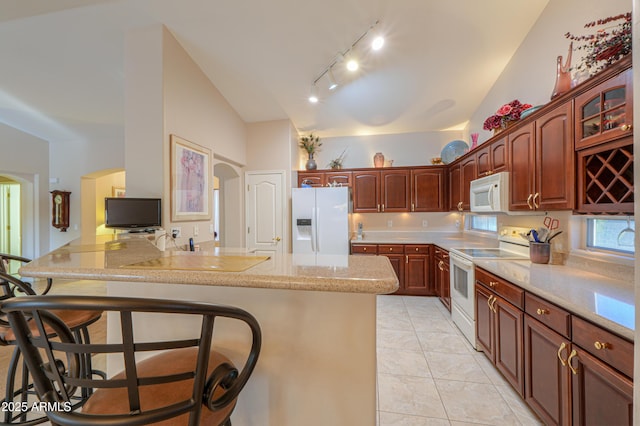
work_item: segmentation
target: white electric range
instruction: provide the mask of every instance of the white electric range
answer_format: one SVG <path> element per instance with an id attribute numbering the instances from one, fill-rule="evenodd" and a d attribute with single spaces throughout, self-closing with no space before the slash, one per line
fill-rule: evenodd
<path id="1" fill-rule="evenodd" d="M 476 349 L 475 330 L 475 284 L 474 261 L 479 260 L 529 260 L 529 242 L 519 234 L 526 234 L 530 229 L 515 227 L 504 227 L 500 229 L 497 248 L 454 248 L 449 251 L 450 264 L 451 308 L 452 320 L 471 344 Z"/>

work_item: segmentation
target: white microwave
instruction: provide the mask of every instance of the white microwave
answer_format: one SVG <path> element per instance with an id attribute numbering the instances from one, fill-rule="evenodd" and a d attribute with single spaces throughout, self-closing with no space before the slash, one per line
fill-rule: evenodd
<path id="1" fill-rule="evenodd" d="M 509 172 L 499 172 L 471 181 L 470 190 L 470 208 L 472 212 L 479 212 L 508 213 L 509 209 Z"/>

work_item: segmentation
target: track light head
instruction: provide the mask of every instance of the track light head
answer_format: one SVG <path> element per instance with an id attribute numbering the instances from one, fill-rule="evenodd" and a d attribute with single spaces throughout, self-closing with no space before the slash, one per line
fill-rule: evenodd
<path id="1" fill-rule="evenodd" d="M 348 57 L 346 60 L 346 67 L 348 71 L 353 72 L 357 71 L 359 67 L 359 64 L 357 60 L 353 57 Z"/>
<path id="2" fill-rule="evenodd" d="M 384 39 L 382 36 L 378 35 L 373 40 L 371 44 L 371 48 L 376 51 L 381 49 L 384 45 L 385 40 Z"/>
<path id="3" fill-rule="evenodd" d="M 317 103 L 319 100 L 317 92 L 317 88 L 315 84 L 311 87 L 309 98 L 308 96 L 308 101 L 311 103 Z"/>
<path id="4" fill-rule="evenodd" d="M 329 81 L 329 87 L 328 85 L 329 90 L 334 90 L 338 87 L 338 83 L 336 81 L 332 71 L 332 68 L 329 68 L 327 73 Z"/>

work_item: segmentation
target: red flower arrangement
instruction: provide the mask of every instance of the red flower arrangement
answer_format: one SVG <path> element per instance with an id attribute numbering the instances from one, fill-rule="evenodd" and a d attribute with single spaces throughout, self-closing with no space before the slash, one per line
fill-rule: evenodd
<path id="1" fill-rule="evenodd" d="M 632 15 L 630 12 L 587 23 L 584 27 L 589 28 L 600 26 L 604 26 L 615 21 L 622 21 L 616 25 L 611 25 L 597 30 L 595 34 L 577 36 L 568 32 L 565 35 L 565 37 L 578 43 L 583 43 L 576 48 L 576 50 L 582 50 L 585 54 L 580 64 L 573 68 L 579 71 L 587 71 L 591 76 L 625 56 L 631 53 L 632 45 Z"/>
<path id="2" fill-rule="evenodd" d="M 523 104 L 516 100 L 513 101 L 500 107 L 495 114 L 487 118 L 484 123 L 483 128 L 485 130 L 503 129 L 507 127 L 508 122 L 516 121 L 520 120 L 522 112 L 532 107 L 532 104 Z"/>

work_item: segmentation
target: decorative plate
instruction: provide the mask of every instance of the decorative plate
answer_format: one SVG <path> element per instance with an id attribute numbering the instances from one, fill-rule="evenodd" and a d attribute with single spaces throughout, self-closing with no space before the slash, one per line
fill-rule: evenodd
<path id="1" fill-rule="evenodd" d="M 521 115 L 520 119 L 524 119 L 526 117 L 544 106 L 545 105 L 539 105 L 527 109 L 521 113 Z"/>
<path id="2" fill-rule="evenodd" d="M 469 148 L 468 144 L 464 141 L 460 140 L 454 140 L 450 142 L 442 149 L 441 154 L 442 162 L 447 165 L 463 155 L 467 152 Z"/>

